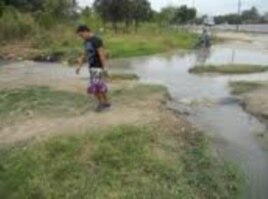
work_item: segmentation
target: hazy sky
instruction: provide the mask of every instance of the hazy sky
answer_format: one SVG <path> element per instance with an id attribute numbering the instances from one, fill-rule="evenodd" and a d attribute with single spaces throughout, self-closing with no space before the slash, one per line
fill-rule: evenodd
<path id="1" fill-rule="evenodd" d="M 169 5 L 177 5 L 186 4 L 190 6 L 191 6 L 195 5 L 200 13 L 203 14 L 221 14 L 225 13 L 236 12 L 237 10 L 237 4 L 238 0 L 150 0 L 151 3 L 153 8 L 158 10 L 165 6 Z M 258 7 L 262 12 L 267 11 L 268 11 L 268 0 L 241 0 L 242 2 L 242 9 L 246 9 L 253 6 L 254 5 Z M 92 4 L 93 0 L 77 0 L 81 6 L 90 5 Z"/>

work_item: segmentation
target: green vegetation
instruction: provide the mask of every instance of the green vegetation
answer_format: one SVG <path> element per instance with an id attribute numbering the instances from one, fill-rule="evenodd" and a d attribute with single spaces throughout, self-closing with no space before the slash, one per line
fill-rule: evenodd
<path id="1" fill-rule="evenodd" d="M 104 41 L 107 52 L 110 58 L 127 57 L 153 54 L 165 52 L 177 48 L 191 48 L 196 43 L 197 37 L 195 34 L 183 31 L 160 31 L 160 29 L 153 33 L 148 32 L 148 27 L 146 29 L 137 33 L 127 33 L 129 34 L 121 33 L 105 33 L 101 35 Z M 31 38 L 25 38 L 27 43 L 20 46 L 21 42 L 7 43 L 0 50 L 0 54 L 5 57 L 9 57 L 9 54 L 14 54 L 25 59 L 30 59 L 41 60 L 50 55 L 55 57 L 60 60 L 67 60 L 70 64 L 74 64 L 83 51 L 82 44 L 83 41 L 78 38 L 74 31 L 75 27 L 58 26 L 52 31 L 46 31 L 34 33 Z"/>
<path id="2" fill-rule="evenodd" d="M 268 21 L 266 15 L 267 17 L 267 13 L 265 14 L 260 13 L 258 9 L 254 6 L 247 10 L 243 10 L 241 14 L 233 13 L 222 15 L 216 16 L 215 19 L 216 24 L 222 24 L 226 23 L 231 24 L 254 24 L 267 23 Z"/>
<path id="3" fill-rule="evenodd" d="M 147 55 L 151 54 L 164 52 L 172 49 L 181 48 L 189 48 L 193 47 L 197 37 L 195 35 L 188 32 L 177 31 L 171 32 L 164 32 L 166 31 L 160 32 L 159 31 L 154 33 L 146 32 L 141 32 L 133 34 L 115 35 L 107 36 L 107 39 L 104 35 L 104 40 L 107 41 L 107 48 L 109 53 L 113 58 L 120 57 L 126 57 L 143 55 Z"/>
<path id="4" fill-rule="evenodd" d="M 187 132 L 178 134 L 178 128 L 173 128 L 173 124 L 169 119 L 166 123 L 154 123 L 149 126 L 119 126 L 101 130 L 96 130 L 89 129 L 84 132 L 68 132 L 68 136 L 53 137 L 36 143 L 30 143 L 10 148 L 2 148 L 0 152 L 0 195 L 4 198 L 22 199 L 27 198 L 130 198 L 208 198 L 234 198 L 240 191 L 241 177 L 236 168 L 226 163 L 219 162 L 211 153 L 207 139 L 202 133 Z M 64 115 L 81 115 L 85 109 L 90 108 L 87 97 L 83 95 L 61 91 L 56 91 L 40 87 L 1 91 L 0 106 L 1 120 L 30 113 L 45 116 Z M 165 93 L 166 89 L 162 86 L 141 84 L 127 88 L 113 90 L 112 95 L 114 101 L 118 100 L 122 103 L 126 100 L 142 100 L 154 94 Z"/>
<path id="5" fill-rule="evenodd" d="M 228 64 L 230 65 L 220 65 L 214 66 L 216 65 L 211 65 L 197 66 L 191 69 L 190 70 L 191 73 L 211 73 L 230 74 L 245 74 L 263 72 L 268 71 L 268 67 L 264 66 L 254 65 L 233 64 Z"/>
<path id="6" fill-rule="evenodd" d="M 239 81 L 235 81 L 237 82 L 232 82 L 230 83 L 232 95 L 233 94 L 237 95 L 249 92 L 260 88 L 264 86 L 262 83 L 256 82 Z"/>
<path id="7" fill-rule="evenodd" d="M 38 143 L 27 147 L 20 147 L 6 150 L 1 152 L 0 174 L 0 195 L 4 198 L 17 198 L 21 199 L 28 198 L 97 198 L 101 199 L 112 198 L 144 198 L 149 199 L 176 198 L 234 198 L 238 193 L 239 188 L 238 184 L 240 180 L 235 169 L 230 166 L 221 164 L 213 158 L 207 147 L 208 143 L 202 134 L 193 135 L 184 140 L 185 146 L 180 148 L 178 136 L 164 132 L 157 128 L 126 126 L 121 126 L 99 132 L 88 131 L 85 135 L 79 135 L 68 137 L 59 137 L 50 139 L 42 143 Z"/>
<path id="8" fill-rule="evenodd" d="M 62 91 L 55 91 L 45 87 L 34 87 L 30 88 L 26 88 L 11 90 L 0 91 L 0 126 L 8 123 L 13 122 L 17 119 L 25 117 L 32 117 L 40 115 L 45 116 L 52 117 L 65 116 L 75 116 L 83 114 L 93 106 L 93 103 L 84 95 Z"/>
<path id="9" fill-rule="evenodd" d="M 95 108 L 95 103 L 91 100 L 85 95 L 81 94 L 58 90 L 53 90 L 49 88 L 45 87 L 31 87 L 29 88 L 24 88 L 9 90 L 0 91 L 0 127 L 31 117 L 31 118 L 39 116 L 53 117 L 57 117 L 78 116 L 83 114 Z M 166 89 L 162 86 L 154 85 L 139 84 L 139 85 L 124 89 L 119 88 L 112 91 L 111 94 L 114 101 L 119 100 L 125 100 L 121 98 L 124 97 L 134 99 L 142 99 L 150 94 L 156 93 L 166 93 Z M 129 74 L 130 75 L 117 75 L 111 76 L 111 80 L 121 79 L 128 80 L 133 78 L 137 76 Z"/>
<path id="10" fill-rule="evenodd" d="M 126 73 L 127 74 L 123 73 L 118 74 L 116 73 L 111 73 L 113 74 L 109 74 L 109 80 L 137 80 L 139 78 L 136 74 L 132 74 Z"/>
<path id="11" fill-rule="evenodd" d="M 91 8 L 87 7 L 83 9 L 81 13 L 76 13 L 77 7 L 75 1 L 63 0 L 46 0 L 23 1 L 15 0 L 11 2 L 7 1 L 0 4 L 0 56 L 4 58 L 14 59 L 18 58 L 27 59 L 31 59 L 39 61 L 45 60 L 49 57 L 56 61 L 62 60 L 67 61 L 71 64 L 75 64 L 82 51 L 82 42 L 75 33 L 76 26 L 79 24 L 87 24 L 104 39 L 105 46 L 111 58 L 145 55 L 164 52 L 172 49 L 181 48 L 192 48 L 196 42 L 197 36 L 184 30 L 174 30 L 170 25 L 171 21 L 166 21 L 156 22 L 158 18 L 153 13 L 149 4 L 145 3 L 148 0 L 131 1 L 125 0 L 121 2 L 116 1 L 112 2 L 114 5 L 107 4 L 105 0 L 95 1 L 95 7 Z M 185 9 L 179 10 L 175 13 L 177 23 L 179 23 L 181 17 L 187 14 Z M 125 7 L 114 12 L 113 7 Z M 116 26 L 116 31 L 114 32 L 114 26 Z M 190 19 L 183 19 L 183 21 Z"/>

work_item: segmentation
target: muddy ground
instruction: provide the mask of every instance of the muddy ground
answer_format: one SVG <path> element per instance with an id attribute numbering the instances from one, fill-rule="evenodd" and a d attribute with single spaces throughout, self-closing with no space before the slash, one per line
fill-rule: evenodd
<path id="1" fill-rule="evenodd" d="M 246 110 L 252 114 L 256 116 L 268 125 L 268 82 L 263 82 L 264 86 L 262 87 L 246 93 L 242 94 L 242 100 Z"/>
<path id="2" fill-rule="evenodd" d="M 136 125 L 134 124 L 143 125 L 162 122 L 170 123 L 166 126 L 176 123 L 176 127 L 181 131 L 193 131 L 192 126 L 182 118 L 166 109 L 165 103 L 167 99 L 167 91 L 163 88 L 157 89 L 151 92 L 149 87 L 144 92 L 135 94 L 135 89 L 139 90 L 141 85 L 137 81 L 117 78 L 114 80 L 109 80 L 110 91 L 118 93 L 111 98 L 113 105 L 112 110 L 101 113 L 96 113 L 93 108 L 81 116 L 69 117 L 62 116 L 58 118 L 53 118 L 42 116 L 26 118 L 11 125 L 0 128 L 0 144 L 1 146 L 37 139 L 37 140 L 51 136 L 72 132 L 82 132 L 87 129 L 96 129 L 107 128 L 122 125 Z M 87 85 L 87 74 L 83 77 L 75 76 L 72 68 L 65 68 L 57 64 L 49 65 L 39 65 L 33 62 L 28 62 L 12 63 L 1 68 L 0 79 L 0 89 L 3 90 L 20 88 L 32 86 L 47 86 L 55 90 L 63 90 L 83 94 L 87 97 L 85 93 L 85 89 Z M 94 101 L 89 96 L 89 102 Z"/>
<path id="3" fill-rule="evenodd" d="M 263 86 L 252 91 L 245 93 L 241 95 L 244 106 L 245 107 L 247 111 L 256 116 L 262 120 L 268 125 L 268 82 L 260 82 L 264 85 Z M 252 51 L 256 50 L 261 51 L 268 54 L 268 39 L 267 35 L 261 34 L 240 33 L 232 32 L 225 32 L 219 33 L 218 31 L 217 36 L 218 36 L 227 40 L 234 40 L 231 42 L 236 42 L 238 46 L 243 47 L 241 48 L 245 47 L 247 50 L 249 47 Z M 228 47 L 228 42 L 226 44 Z"/>

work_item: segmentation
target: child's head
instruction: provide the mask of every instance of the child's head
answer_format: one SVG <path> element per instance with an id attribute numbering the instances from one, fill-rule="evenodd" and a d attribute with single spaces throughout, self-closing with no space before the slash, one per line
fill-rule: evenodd
<path id="1" fill-rule="evenodd" d="M 80 25 L 77 29 L 76 32 L 81 38 L 85 40 L 90 38 L 92 34 L 90 33 L 92 33 L 90 28 L 88 26 L 84 25 Z"/>

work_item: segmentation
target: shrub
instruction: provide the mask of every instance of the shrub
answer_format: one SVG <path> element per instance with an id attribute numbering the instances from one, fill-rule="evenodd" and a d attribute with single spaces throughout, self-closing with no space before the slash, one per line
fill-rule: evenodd
<path id="1" fill-rule="evenodd" d="M 20 39 L 22 38 L 34 30 L 35 24 L 33 19 L 31 15 L 19 12 L 16 8 L 8 6 L 7 6 L 2 10 L 2 15 L 0 19 L 0 39 L 3 40 L 9 40 Z"/>

